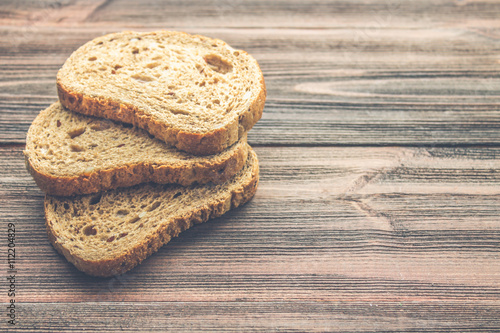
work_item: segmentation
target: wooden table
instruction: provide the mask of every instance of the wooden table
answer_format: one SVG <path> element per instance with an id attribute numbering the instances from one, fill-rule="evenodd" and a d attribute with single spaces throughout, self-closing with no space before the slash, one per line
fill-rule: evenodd
<path id="1" fill-rule="evenodd" d="M 500 2 L 491 0 L 404 0 L 302 1 L 231 0 L 209 1 L 106 0 L 44 1 L 8 0 L 0 4 L 0 154 L 0 244 L 2 251 L 0 283 L 2 305 L 0 331 L 25 332 L 96 331 L 180 331 L 477 332 L 500 332 Z M 56 100 L 55 76 L 62 63 L 78 46 L 101 34 L 125 30 L 147 31 L 162 29 L 180 30 L 219 38 L 252 54 L 261 64 L 269 93 L 263 117 L 248 136 L 260 159 L 261 180 L 257 194 L 250 203 L 217 219 L 186 231 L 130 273 L 108 279 L 91 278 L 78 271 L 52 248 L 45 234 L 42 193 L 25 170 L 22 152 L 28 127 L 38 112 Z M 8 324 L 9 300 L 15 300 L 15 326 Z M 15 247 L 15 274 L 8 266 L 9 245 Z M 7 296 L 11 274 L 15 275 L 15 297 Z M 9 225 L 15 227 L 15 240 L 8 242 Z"/>

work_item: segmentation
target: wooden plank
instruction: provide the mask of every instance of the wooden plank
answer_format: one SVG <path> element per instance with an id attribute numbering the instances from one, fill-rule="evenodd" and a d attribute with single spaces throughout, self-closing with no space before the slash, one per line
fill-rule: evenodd
<path id="1" fill-rule="evenodd" d="M 490 0 L 465 1 L 359 0 L 216 1 L 160 2 L 153 0 L 52 1 L 6 0 L 0 6 L 0 230 L 5 236 L 9 222 L 16 225 L 16 299 L 18 322 L 15 332 L 48 331 L 300 331 L 429 332 L 500 331 L 500 264 L 498 260 L 500 245 L 500 161 L 500 141 L 499 2 Z M 123 30 L 176 29 L 220 38 L 255 55 L 264 72 L 269 95 L 263 118 L 250 133 L 249 139 L 259 155 L 262 176 L 257 195 L 250 203 L 218 219 L 186 231 L 137 268 L 123 275 L 101 280 L 84 275 L 56 253 L 47 240 L 43 214 L 43 196 L 25 170 L 22 153 L 25 133 L 36 114 L 56 100 L 55 74 L 74 48 L 101 34 Z M 0 331 L 13 329 L 2 319 Z M 4 308 L 9 300 L 4 292 L 0 301 Z"/>
<path id="2" fill-rule="evenodd" d="M 257 196 L 245 206 L 218 219 L 188 230 L 138 267 L 126 274 L 108 279 L 91 278 L 79 272 L 51 247 L 46 237 L 43 219 L 43 196 L 24 169 L 21 146 L 0 147 L 0 226 L 7 231 L 7 223 L 15 223 L 16 235 L 18 332 L 79 330 L 83 327 L 89 331 L 159 331 L 170 330 L 337 331 L 415 331 L 424 332 L 455 331 L 496 331 L 500 326 L 500 293 L 498 253 L 500 242 L 499 210 L 500 202 L 499 148 L 422 149 L 380 148 L 257 147 L 262 175 Z M 8 327 L 2 320 L 0 327 Z"/>
<path id="3" fill-rule="evenodd" d="M 460 145 L 500 145 L 500 117 L 497 111 L 500 105 L 500 75 L 497 56 L 500 46 L 495 40 L 457 29 L 429 30 L 379 29 L 357 44 L 351 37 L 357 31 L 350 29 L 328 30 L 209 30 L 196 31 L 220 37 L 254 54 L 262 66 L 268 90 L 268 97 L 263 117 L 250 134 L 250 142 L 255 145 Z M 0 28 L 10 37 L 0 46 L 3 72 L 0 97 L 0 143 L 23 143 L 29 125 L 39 111 L 57 99 L 55 81 L 57 70 L 73 50 L 94 36 L 102 34 L 102 30 L 67 29 L 63 31 L 50 27 L 36 27 L 36 33 L 24 34 L 13 28 Z M 58 44 L 48 42 L 57 38 Z"/>
<path id="4" fill-rule="evenodd" d="M 17 0 L 4 3 L 0 15 L 0 20 L 9 25 L 58 25 L 63 26 L 86 25 L 109 25 L 126 24 L 137 27 L 152 26 L 164 28 L 165 26 L 178 28 L 209 27 L 239 28 L 244 27 L 256 28 L 267 27 L 277 28 L 290 27 L 313 28 L 336 28 L 350 26 L 365 28 L 394 26 L 411 28 L 460 24 L 466 23 L 471 26 L 478 25 L 487 30 L 494 26 L 498 27 L 498 15 L 500 8 L 498 2 L 489 0 L 475 1 L 430 1 L 393 0 L 389 1 L 371 0 L 338 1 L 318 0 L 304 2 L 299 0 L 277 1 L 255 0 L 251 1 L 231 0 L 221 0 L 208 2 L 200 0 L 185 2 L 161 2 L 154 0 L 148 0 L 138 3 L 132 0 L 104 0 L 100 1 L 82 0 L 66 2 L 47 0 L 43 1 Z"/>
<path id="5" fill-rule="evenodd" d="M 15 332 L 28 332 L 49 330 L 53 332 L 80 330 L 84 327 L 86 331 L 126 332 L 147 331 L 163 332 L 168 331 L 182 332 L 205 331 L 221 332 L 226 331 L 244 331 L 267 332 L 285 331 L 290 332 L 345 332 L 349 331 L 378 332 L 463 332 L 471 331 L 494 332 L 499 329 L 498 318 L 500 314 L 498 303 L 466 301 L 462 302 L 399 302 L 383 301 L 363 302 L 349 301 L 345 302 L 337 301 L 293 302 L 285 300 L 274 302 L 248 302 L 243 300 L 235 302 L 187 302 L 120 303 L 46 304 L 23 304 L 20 308 L 24 317 L 20 321 Z"/>
<path id="6" fill-rule="evenodd" d="M 500 202 L 499 148 L 450 149 L 358 148 L 313 148 L 257 147 L 262 175 L 257 195 L 249 204 L 218 219 L 186 231 L 137 268 L 123 276 L 110 279 L 96 279 L 85 276 L 54 251 L 46 239 L 43 218 L 43 196 L 24 169 L 20 147 L 2 148 L 0 200 L 1 204 L 0 223 L 6 228 L 7 223 L 16 223 L 16 244 L 20 255 L 18 278 L 23 288 L 16 299 L 20 302 L 99 302 L 103 300 L 134 302 L 168 301 L 173 302 L 233 302 L 244 299 L 250 302 L 277 302 L 281 300 L 344 302 L 455 302 L 475 300 L 498 304 L 500 293 L 498 251 L 500 243 L 499 209 Z"/>

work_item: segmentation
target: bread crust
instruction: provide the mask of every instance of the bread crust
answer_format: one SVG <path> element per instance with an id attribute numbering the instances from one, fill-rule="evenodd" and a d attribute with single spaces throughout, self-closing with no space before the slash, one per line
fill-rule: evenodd
<path id="1" fill-rule="evenodd" d="M 224 127 L 213 129 L 203 133 L 192 132 L 180 129 L 159 120 L 153 115 L 147 113 L 132 104 L 119 102 L 111 97 L 95 97 L 86 95 L 72 89 L 64 83 L 65 79 L 61 72 L 58 73 L 56 82 L 58 94 L 61 104 L 70 110 L 91 116 L 102 117 L 132 124 L 145 130 L 159 139 L 181 150 L 200 156 L 210 155 L 218 153 L 235 143 L 261 119 L 265 103 L 267 92 L 263 74 L 257 63 L 259 79 L 259 91 L 246 110 L 235 119 Z M 202 36 L 179 33 L 191 38 L 198 37 L 206 39 Z M 238 50 L 240 53 L 249 55 L 246 51 Z M 116 33 L 108 36 L 118 35 L 122 33 Z"/>
<path id="2" fill-rule="evenodd" d="M 231 209 L 233 209 L 247 202 L 255 195 L 259 180 L 259 168 L 257 158 L 252 150 L 250 153 L 255 160 L 252 166 L 251 172 L 251 176 L 247 181 L 236 188 L 227 196 L 223 200 L 211 202 L 210 204 L 191 211 L 181 216 L 175 216 L 162 223 L 162 227 L 148 237 L 141 243 L 113 258 L 104 260 L 95 261 L 86 259 L 76 256 L 60 242 L 53 226 L 56 220 L 51 214 L 49 207 L 49 202 L 46 197 L 44 206 L 46 219 L 46 226 L 49 239 L 55 249 L 80 270 L 89 275 L 100 277 L 109 277 L 125 273 L 139 264 L 145 259 L 182 232 L 194 225 L 222 215 Z"/>
<path id="3" fill-rule="evenodd" d="M 61 142 L 61 147 L 73 144 L 68 133 L 68 127 L 61 126 L 61 118 L 65 124 L 74 124 L 69 126 L 75 126 L 91 137 L 94 133 L 90 124 L 95 120 L 63 109 L 60 104 L 55 103 L 40 113 L 30 127 L 26 139 L 26 147 L 24 151 L 26 168 L 42 191 L 48 194 L 63 196 L 86 194 L 94 193 L 122 187 L 127 187 L 146 182 L 152 182 L 161 184 L 174 183 L 186 186 L 195 183 L 203 184 L 211 182 L 217 184 L 225 182 L 237 173 L 244 165 L 247 159 L 249 147 L 246 141 L 246 133 L 239 141 L 222 153 L 208 157 L 188 158 L 193 155 L 180 154 L 186 158 L 181 157 L 170 160 L 164 158 L 170 155 L 175 156 L 176 152 L 174 148 L 157 149 L 152 152 L 165 153 L 159 159 L 154 156 L 145 156 L 143 160 L 126 161 L 116 160 L 112 166 L 88 162 L 80 166 L 81 170 L 77 169 L 71 172 L 62 172 L 53 162 L 47 163 L 48 159 L 41 153 L 40 146 L 49 147 L 50 143 L 46 136 L 51 135 Z M 135 138 L 139 143 L 146 135 L 140 130 L 124 129 L 122 136 Z M 110 146 L 100 153 L 103 154 L 113 151 Z M 111 127 L 121 129 L 120 125 L 106 125 Z M 96 160 L 106 158 L 106 156 L 99 156 Z M 60 159 L 70 158 L 64 155 Z"/>
<path id="4" fill-rule="evenodd" d="M 247 159 L 249 147 L 246 143 L 240 144 L 230 158 L 219 163 L 201 163 L 185 165 L 160 165 L 148 163 L 142 163 L 132 164 L 105 170 L 98 169 L 94 171 L 73 176 L 54 176 L 39 170 L 28 152 L 24 151 L 26 169 L 32 176 L 39 188 L 44 192 L 51 195 L 66 196 L 88 194 L 149 182 L 164 184 L 174 183 L 186 186 L 195 183 L 203 184 L 211 182 L 217 184 L 227 181 L 243 167 Z"/>

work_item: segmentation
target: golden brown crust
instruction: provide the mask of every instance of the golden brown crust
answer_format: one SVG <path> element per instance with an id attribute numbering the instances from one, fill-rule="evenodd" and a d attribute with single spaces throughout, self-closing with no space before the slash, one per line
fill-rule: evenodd
<path id="1" fill-rule="evenodd" d="M 46 226 L 49 240 L 57 251 L 80 270 L 92 276 L 107 277 L 122 274 L 136 266 L 180 233 L 194 225 L 222 215 L 231 209 L 233 209 L 247 202 L 254 196 L 257 189 L 259 178 L 259 172 L 258 161 L 254 154 L 255 162 L 252 166 L 251 175 L 248 181 L 232 191 L 230 196 L 221 201 L 216 201 L 207 206 L 200 207 L 199 209 L 191 211 L 182 216 L 174 218 L 172 222 L 164 224 L 162 228 L 150 236 L 143 242 L 114 258 L 110 259 L 97 261 L 87 260 L 75 256 L 59 242 L 53 226 L 54 220 L 51 214 L 47 197 L 45 201 L 45 206 Z"/>
<path id="2" fill-rule="evenodd" d="M 24 151 L 26 167 L 40 189 L 46 193 L 53 195 L 66 196 L 95 193 L 112 189 L 131 186 L 147 182 L 152 182 L 162 184 L 175 183 L 186 186 L 195 183 L 203 184 L 211 182 L 217 184 L 227 181 L 243 167 L 247 159 L 249 147 L 246 143 L 240 145 L 229 159 L 213 163 L 203 163 L 184 165 L 155 165 L 147 162 L 116 167 L 112 169 L 102 170 L 98 169 L 88 174 L 81 174 L 70 177 L 53 176 L 37 169 L 28 154 Z"/>
<path id="3" fill-rule="evenodd" d="M 236 119 L 224 127 L 210 130 L 203 133 L 176 128 L 169 124 L 162 122 L 153 115 L 147 113 L 132 104 L 122 103 L 110 97 L 93 97 L 74 90 L 64 84 L 65 78 L 58 73 L 57 80 L 57 91 L 62 105 L 69 109 L 83 114 L 111 119 L 131 124 L 147 131 L 159 139 L 181 150 L 200 156 L 210 155 L 218 153 L 237 142 L 245 132 L 249 131 L 262 116 L 267 93 L 263 74 L 257 64 L 259 79 L 259 91 L 251 102 L 249 108 Z M 187 37 L 198 37 L 202 39 L 207 39 L 202 36 L 191 36 L 184 33 Z M 239 53 L 249 54 L 244 51 L 238 50 Z"/>
<path id="4" fill-rule="evenodd" d="M 214 130 L 203 134 L 187 132 L 170 127 L 166 124 L 159 122 L 153 117 L 145 114 L 139 109 L 132 105 L 120 104 L 110 99 L 96 99 L 71 91 L 64 86 L 58 78 L 57 83 L 57 88 L 60 102 L 64 106 L 69 109 L 86 115 L 106 118 L 132 124 L 147 131 L 159 139 L 179 149 L 190 153 L 194 155 L 203 156 L 219 153 L 239 140 L 245 133 L 249 131 L 262 116 L 262 114 L 267 94 L 263 76 L 261 78 L 261 89 L 258 96 L 247 111 L 243 114 L 239 116 L 238 122 L 230 123 L 227 127 Z"/>

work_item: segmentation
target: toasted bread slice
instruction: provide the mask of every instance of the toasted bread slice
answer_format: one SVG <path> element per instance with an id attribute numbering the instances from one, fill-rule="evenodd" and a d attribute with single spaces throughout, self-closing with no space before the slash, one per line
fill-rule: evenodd
<path id="1" fill-rule="evenodd" d="M 263 75 L 256 60 L 244 51 L 234 49 L 221 40 L 178 32 L 159 31 L 155 32 L 123 32 L 102 36 L 83 45 L 70 56 L 59 71 L 57 77 L 57 85 L 60 101 L 66 107 L 79 113 L 111 119 L 132 124 L 144 129 L 156 137 L 181 150 L 197 155 L 209 155 L 221 152 L 238 141 L 261 118 L 266 96 L 266 90 Z"/>
<path id="2" fill-rule="evenodd" d="M 209 184 L 186 187 L 175 185 L 144 184 L 97 194 L 70 198 L 46 195 L 45 208 L 46 224 L 49 238 L 54 247 L 79 269 L 89 275 L 105 277 L 124 273 L 135 266 L 181 232 L 196 224 L 221 215 L 251 199 L 256 192 L 259 176 L 258 159 L 251 149 L 247 162 L 241 171 L 226 183 L 217 185 Z"/>
<path id="3" fill-rule="evenodd" d="M 223 183 L 236 174 L 246 162 L 249 149 L 244 136 L 236 143 L 221 153 L 204 157 L 195 156 L 168 146 L 162 141 L 153 138 L 143 130 L 108 120 L 77 114 L 66 109 L 57 102 L 39 114 L 30 127 L 27 136 L 25 154 L 26 166 L 40 188 L 48 194 L 61 195 L 87 194 L 122 187 L 131 186 L 145 182 L 166 183 L 175 183 L 183 185 L 212 182 Z"/>

